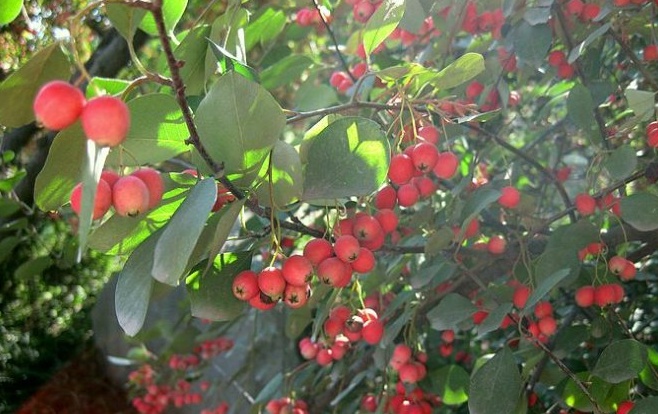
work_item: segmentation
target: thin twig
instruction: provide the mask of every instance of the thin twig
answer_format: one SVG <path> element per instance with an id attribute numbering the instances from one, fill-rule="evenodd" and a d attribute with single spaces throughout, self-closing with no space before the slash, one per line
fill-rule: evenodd
<path id="1" fill-rule="evenodd" d="M 312 0 L 314 6 L 321 20 L 323 25 L 329 34 L 341 64 L 353 83 L 356 83 L 357 79 L 351 72 L 347 63 L 344 57 L 340 51 L 339 45 L 336 37 L 327 20 L 322 12 L 322 9 L 317 0 Z"/>

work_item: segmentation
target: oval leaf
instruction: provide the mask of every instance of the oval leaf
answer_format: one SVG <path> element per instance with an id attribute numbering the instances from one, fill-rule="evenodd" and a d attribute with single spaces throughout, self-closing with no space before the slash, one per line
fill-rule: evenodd
<path id="1" fill-rule="evenodd" d="M 452 293 L 445 296 L 438 305 L 427 313 L 427 317 L 433 329 L 439 330 L 456 329 L 459 323 L 469 318 L 477 309 L 470 300 L 458 294 Z"/>
<path id="2" fill-rule="evenodd" d="M 513 412 L 521 395 L 522 385 L 522 379 L 511 351 L 505 346 L 492 358 L 472 374 L 470 385 L 470 397 L 468 406 L 470 414 L 496 414 Z"/>
<path id="3" fill-rule="evenodd" d="M 402 19 L 405 9 L 405 0 L 384 0 L 375 12 L 370 18 L 366 24 L 363 35 L 363 44 L 365 52 L 368 57 L 395 29 Z"/>
<path id="4" fill-rule="evenodd" d="M 624 339 L 611 344 L 604 349 L 591 373 L 606 381 L 615 384 L 637 377 L 638 373 L 644 368 L 647 358 L 647 350 L 645 346 L 639 342 L 632 339 Z"/>
<path id="5" fill-rule="evenodd" d="M 450 89 L 460 85 L 474 78 L 479 74 L 484 71 L 485 67 L 484 59 L 481 54 L 469 52 L 463 55 L 443 69 L 437 74 L 432 76 L 429 81 L 434 86 L 440 89 Z"/>
<path id="6" fill-rule="evenodd" d="M 458 405 L 462 404 L 468 400 L 470 381 L 468 373 L 461 367 L 457 365 L 449 365 L 431 373 L 430 378 L 434 387 L 444 404 L 451 405 Z"/>
<path id="7" fill-rule="evenodd" d="M 190 299 L 192 316 L 217 321 L 223 321 L 230 320 L 240 315 L 244 307 L 244 303 L 236 298 L 232 292 L 233 279 L 240 271 L 250 269 L 252 253 L 250 252 L 220 254 L 206 271 L 207 263 L 201 262 L 186 280 L 186 286 Z"/>
<path id="8" fill-rule="evenodd" d="M 345 117 L 333 122 L 312 139 L 307 149 L 307 162 L 304 169 L 304 189 L 303 200 L 335 199 L 344 197 L 368 195 L 377 190 L 386 178 L 390 156 L 389 144 L 385 135 L 376 122 L 364 118 L 354 117 Z"/>
<path id="9" fill-rule="evenodd" d="M 131 116 L 131 126 L 123 145 L 112 150 L 107 162 L 109 166 L 117 168 L 121 166 L 138 166 L 146 164 L 155 164 L 172 158 L 188 150 L 188 146 L 184 142 L 189 135 L 182 113 L 173 96 L 162 94 L 148 94 L 127 102 Z"/>
<path id="10" fill-rule="evenodd" d="M 118 322 L 127 335 L 132 336 L 136 335 L 141 329 L 145 320 L 154 280 L 150 275 L 154 260 L 154 250 L 160 236 L 161 230 L 153 234 L 135 249 L 119 274 L 115 292 L 115 306 Z"/>
<path id="11" fill-rule="evenodd" d="M 650 231 L 658 229 L 658 196 L 648 193 L 638 193 L 630 196 L 622 198 L 621 203 L 622 218 L 635 228 L 641 231 Z"/>
<path id="12" fill-rule="evenodd" d="M 154 278 L 164 283 L 172 285 L 177 285 L 184 272 L 193 249 L 204 227 L 217 195 L 217 185 L 213 178 L 208 178 L 199 182 L 190 192 L 164 229 L 155 249 L 154 258 L 154 263 L 151 273 Z"/>
<path id="13" fill-rule="evenodd" d="M 293 146 L 283 141 L 278 141 L 272 150 L 270 163 L 264 166 L 260 176 L 265 178 L 263 183 L 259 186 L 257 191 L 260 202 L 267 206 L 283 207 L 299 199 L 302 195 L 303 185 L 302 166 L 299 154 Z M 267 172 L 267 167 L 271 164 L 272 171 L 270 176 Z"/>
<path id="14" fill-rule="evenodd" d="M 0 0 L 0 25 L 4 25 L 9 23 L 13 21 L 19 14 L 23 4 L 23 0 Z"/>
<path id="15" fill-rule="evenodd" d="M 621 180 L 631 175 L 637 166 L 637 157 L 635 152 L 629 145 L 625 145 L 618 148 L 608 155 L 603 164 L 610 175 L 614 180 Z"/>
<path id="16" fill-rule="evenodd" d="M 182 16 L 188 3 L 187 0 L 168 0 L 162 2 L 162 11 L 164 19 L 165 27 L 168 31 L 172 31 Z M 153 15 L 149 13 L 144 18 L 139 26 L 144 31 L 153 36 L 157 36 L 157 29 Z"/>
<path id="17" fill-rule="evenodd" d="M 196 120 L 201 141 L 212 158 L 217 162 L 223 162 L 227 173 L 232 174 L 243 174 L 251 172 L 255 176 L 272 147 L 277 141 L 285 125 L 285 117 L 281 108 L 267 90 L 237 74 L 231 72 L 221 77 L 204 98 L 197 109 Z"/>

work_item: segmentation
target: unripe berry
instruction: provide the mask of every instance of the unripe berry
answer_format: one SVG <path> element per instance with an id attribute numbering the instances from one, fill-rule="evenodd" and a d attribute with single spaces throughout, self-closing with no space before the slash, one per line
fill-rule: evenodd
<path id="1" fill-rule="evenodd" d="M 95 142 L 100 146 L 105 146 L 114 147 L 122 143 L 126 137 L 130 126 L 130 113 L 126 104 L 121 100 L 115 97 L 109 96 L 102 96 L 90 100 L 85 106 L 81 115 L 81 120 L 83 129 L 87 138 Z"/>
<path id="2" fill-rule="evenodd" d="M 94 200 L 92 219 L 96 220 L 104 216 L 112 205 L 112 190 L 110 185 L 104 180 L 100 178 L 97 188 Z M 80 183 L 74 187 L 70 197 L 71 209 L 78 215 L 80 214 L 81 210 L 82 184 Z"/>
<path id="3" fill-rule="evenodd" d="M 133 172 L 131 175 L 140 178 L 147 186 L 149 193 L 149 200 L 148 209 L 152 209 L 158 205 L 162 199 L 164 191 L 164 182 L 159 171 L 152 168 L 142 168 Z"/>
<path id="4" fill-rule="evenodd" d="M 149 191 L 147 186 L 140 178 L 133 176 L 123 176 L 112 186 L 112 195 L 114 207 L 118 215 L 134 217 L 146 211 L 149 205 Z"/>
<path id="5" fill-rule="evenodd" d="M 53 130 L 61 130 L 73 124 L 80 116 L 85 105 L 85 98 L 80 90 L 67 82 L 56 80 L 47 83 L 41 87 L 36 96 L 33 103 L 33 109 L 37 120 L 47 128 Z"/>

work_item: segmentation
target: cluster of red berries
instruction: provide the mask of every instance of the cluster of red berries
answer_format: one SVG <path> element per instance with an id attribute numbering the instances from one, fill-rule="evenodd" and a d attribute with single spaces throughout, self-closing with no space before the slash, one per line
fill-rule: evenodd
<path id="1" fill-rule="evenodd" d="M 308 414 L 308 404 L 304 401 L 300 399 L 296 399 L 294 400 L 288 397 L 283 397 L 275 400 L 271 400 L 267 403 L 265 408 L 268 414 Z"/>
<path id="2" fill-rule="evenodd" d="M 109 211 L 110 207 L 114 207 L 116 213 L 122 216 L 134 217 L 154 208 L 160 203 L 164 192 L 164 183 L 160 173 L 152 168 L 145 167 L 134 171 L 130 175 L 120 176 L 115 172 L 110 170 L 103 171 L 98 184 L 94 202 L 92 219 L 96 220 L 101 218 Z M 81 210 L 82 184 L 78 183 L 74 188 L 70 196 L 71 209 L 79 215 Z"/>
<path id="3" fill-rule="evenodd" d="M 583 307 L 589 307 L 595 304 L 600 307 L 620 303 L 623 299 L 625 294 L 622 286 L 618 283 L 610 283 L 597 286 L 591 286 L 589 285 L 578 288 L 575 293 L 575 301 L 578 306 Z"/>
<path id="4" fill-rule="evenodd" d="M 548 341 L 548 338 L 556 332 L 557 328 L 557 323 L 553 315 L 553 308 L 550 302 L 546 301 L 539 301 L 534 307 L 534 316 L 537 320 L 528 319 L 527 329 L 530 336 L 544 342 Z M 518 285 L 513 295 L 513 302 L 516 308 L 520 310 L 524 308 L 532 292 L 528 286 L 522 285 Z"/>
<path id="5" fill-rule="evenodd" d="M 87 101 L 79 89 L 64 81 L 51 81 L 40 88 L 33 102 L 33 107 L 37 121 L 43 124 L 46 128 L 54 130 L 61 130 L 70 126 L 80 119 L 86 137 L 101 146 L 115 147 L 124 141 L 130 126 L 130 114 L 128 108 L 124 102 L 117 98 L 109 96 L 100 96 Z"/>
<path id="6" fill-rule="evenodd" d="M 341 93 L 346 93 L 354 84 L 353 78 L 357 80 L 359 79 L 367 72 L 368 68 L 367 64 L 364 62 L 359 62 L 352 67 L 349 74 L 344 71 L 336 71 L 331 74 L 329 81 L 330 85 L 335 88 Z"/>
<path id="7" fill-rule="evenodd" d="M 194 348 L 195 354 L 199 355 L 202 359 L 207 360 L 212 358 L 233 348 L 234 344 L 233 340 L 223 337 L 217 337 L 219 338 L 209 339 L 202 342 Z"/>
<path id="8" fill-rule="evenodd" d="M 505 21 L 505 17 L 501 8 L 497 8 L 492 11 L 485 11 L 478 13 L 476 1 L 469 1 L 466 6 L 461 28 L 468 33 L 475 35 L 480 34 L 491 33 L 495 40 L 501 38 L 501 30 Z M 448 15 L 450 10 L 448 8 L 443 10 L 440 14 Z"/>
<path id="9" fill-rule="evenodd" d="M 334 362 L 342 359 L 350 348 L 351 344 L 361 340 L 372 346 L 380 342 L 384 332 L 384 323 L 379 319 L 378 312 L 371 308 L 363 308 L 354 313 L 346 306 L 340 305 L 331 310 L 329 317 L 325 320 L 323 327 L 325 338 L 321 341 L 315 342 L 309 337 L 305 337 L 300 340 L 298 345 L 300 353 L 305 360 L 314 360 L 321 366 L 328 366 Z"/>
<path id="10" fill-rule="evenodd" d="M 366 23 L 370 18 L 374 12 L 378 9 L 382 2 L 381 0 L 346 0 L 345 3 L 352 6 L 353 16 L 356 21 L 362 23 Z"/>
<path id="11" fill-rule="evenodd" d="M 398 344 L 394 349 L 393 353 L 389 361 L 389 365 L 398 375 L 400 382 L 407 384 L 415 384 L 425 378 L 427 371 L 425 364 L 427 361 L 427 354 L 424 352 L 419 352 L 414 355 L 412 350 L 407 344 Z"/>
<path id="12" fill-rule="evenodd" d="M 427 43 L 434 37 L 439 35 L 440 33 L 434 26 L 433 18 L 429 15 L 424 21 L 417 33 L 413 33 L 398 26 L 388 37 L 389 40 L 399 40 L 402 46 L 406 47 L 413 46 L 419 46 Z"/>
<path id="13" fill-rule="evenodd" d="M 402 382 L 398 382 L 395 389 L 396 393 L 387 400 L 384 412 L 392 414 L 431 414 L 435 408 L 442 406 L 440 398 L 436 395 L 425 391 L 419 387 L 414 387 L 410 392 Z M 375 410 L 368 412 L 375 412 Z"/>
<path id="14" fill-rule="evenodd" d="M 549 53 L 548 58 L 548 63 L 557 70 L 557 74 L 559 78 L 564 79 L 570 79 L 574 76 L 575 72 L 575 67 L 567 61 L 566 55 L 563 50 L 554 50 Z"/>
<path id="15" fill-rule="evenodd" d="M 588 216 L 594 214 L 597 208 L 603 211 L 611 211 L 614 215 L 619 216 L 621 215 L 621 209 L 620 198 L 614 196 L 613 194 L 609 193 L 599 199 L 597 199 L 590 195 L 584 193 L 580 193 L 575 196 L 574 204 L 578 212 L 583 216 Z"/>
<path id="16" fill-rule="evenodd" d="M 184 380 L 179 380 L 174 387 L 164 384 L 157 384 L 151 383 L 144 386 L 146 394 L 132 398 L 132 406 L 141 414 L 158 414 L 164 412 L 170 404 L 178 408 L 188 405 L 198 404 L 202 401 L 202 397 L 200 393 L 191 391 L 191 384 Z"/>
<path id="17" fill-rule="evenodd" d="M 568 14 L 579 19 L 584 22 L 590 22 L 594 20 L 600 13 L 601 9 L 599 5 L 595 3 L 586 3 L 581 0 L 569 0 L 565 5 L 565 9 Z"/>

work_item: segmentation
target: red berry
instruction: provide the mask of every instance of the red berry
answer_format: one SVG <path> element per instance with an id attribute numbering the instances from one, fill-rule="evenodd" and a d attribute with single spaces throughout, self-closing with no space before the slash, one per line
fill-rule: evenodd
<path id="1" fill-rule="evenodd" d="M 534 313 L 537 319 L 541 319 L 550 316 L 552 316 L 553 312 L 553 308 L 550 302 L 546 301 L 541 301 L 536 304 L 534 309 Z"/>
<path id="2" fill-rule="evenodd" d="M 513 295 L 513 302 L 517 309 L 523 309 L 531 293 L 531 288 L 522 285 L 516 289 Z"/>
<path id="3" fill-rule="evenodd" d="M 615 288 L 610 284 L 604 284 L 606 285 L 601 285 L 595 288 L 594 301 L 598 306 L 603 307 L 607 305 L 612 304 L 616 302 L 615 297 Z"/>
<path id="4" fill-rule="evenodd" d="M 369 272 L 373 270 L 376 264 L 374 255 L 371 250 L 365 247 L 360 247 L 358 258 L 351 263 L 352 270 L 358 273 L 364 274 Z"/>
<path id="5" fill-rule="evenodd" d="M 643 53 L 643 58 L 645 62 L 655 61 L 658 60 L 658 45 L 654 44 L 650 44 L 645 47 Z"/>
<path id="6" fill-rule="evenodd" d="M 316 357 L 319 348 L 317 343 L 312 342 L 310 337 L 303 337 L 299 342 L 298 346 L 300 353 L 304 359 L 308 360 L 313 359 Z"/>
<path id="7" fill-rule="evenodd" d="M 417 137 L 429 143 L 434 145 L 438 144 L 439 140 L 439 135 L 440 137 L 439 131 L 435 126 L 431 125 L 425 125 L 427 126 L 422 126 L 417 129 Z"/>
<path id="8" fill-rule="evenodd" d="M 490 253 L 495 254 L 501 254 L 505 252 L 506 248 L 506 240 L 501 236 L 492 236 L 487 244 L 487 249 Z"/>
<path id="9" fill-rule="evenodd" d="M 557 73 L 559 78 L 564 79 L 570 79 L 574 76 L 575 70 L 573 66 L 567 63 L 561 63 L 557 68 Z"/>
<path id="10" fill-rule="evenodd" d="M 397 202 L 397 192 L 392 186 L 388 185 L 378 191 L 376 195 L 375 194 L 374 204 L 377 209 L 393 209 Z"/>
<path id="11" fill-rule="evenodd" d="M 547 336 L 550 336 L 554 334 L 557 328 L 557 324 L 555 320 L 552 316 L 547 316 L 540 319 L 537 324 L 539 329 L 541 333 Z"/>
<path id="12" fill-rule="evenodd" d="M 250 270 L 246 270 L 237 274 L 232 283 L 232 290 L 235 297 L 243 301 L 247 301 L 258 295 L 260 292 L 258 285 L 258 277 L 256 273 Z"/>
<path id="13" fill-rule="evenodd" d="M 520 192 L 514 187 L 509 186 L 501 188 L 501 195 L 498 200 L 498 202 L 502 207 L 513 209 L 517 207 L 520 201 Z"/>
<path id="14" fill-rule="evenodd" d="M 397 191 L 397 197 L 399 205 L 403 207 L 410 207 L 416 204 L 420 197 L 420 193 L 418 189 L 415 185 L 411 183 L 407 183 L 400 186 Z"/>
<path id="15" fill-rule="evenodd" d="M 563 64 L 567 62 L 565 54 L 562 50 L 554 50 L 549 53 L 548 58 L 548 62 L 551 66 L 558 67 Z"/>
<path id="16" fill-rule="evenodd" d="M 377 344 L 382 339 L 384 331 L 384 327 L 380 320 L 376 319 L 371 319 L 364 322 L 363 328 L 361 332 L 362 338 L 365 342 L 371 345 Z"/>
<path id="17" fill-rule="evenodd" d="M 594 213 L 597 205 L 596 200 L 591 196 L 587 194 L 581 193 L 576 196 L 575 200 L 575 204 L 576 208 L 581 215 L 586 216 L 590 215 Z"/>
<path id="18" fill-rule="evenodd" d="M 415 384 L 419 379 L 419 373 L 415 363 L 411 362 L 407 362 L 401 366 L 398 372 L 400 380 L 404 383 L 411 384 Z"/>
<path id="19" fill-rule="evenodd" d="M 284 278 L 288 284 L 305 287 L 307 283 L 311 280 L 313 273 L 313 267 L 312 262 L 307 259 L 306 257 L 298 255 L 293 255 L 286 259 L 283 263 L 281 271 Z"/>
<path id="20" fill-rule="evenodd" d="M 265 268 L 258 273 L 258 284 L 260 291 L 275 301 L 279 299 L 282 296 L 286 286 L 286 282 L 280 269 L 271 266 Z"/>
<path id="21" fill-rule="evenodd" d="M 582 13 L 585 6 L 582 0 L 570 0 L 566 5 L 566 12 L 573 16 L 578 16 Z"/>
<path id="22" fill-rule="evenodd" d="M 33 109 L 37 120 L 47 128 L 53 130 L 61 130 L 75 123 L 80 116 L 85 105 L 85 98 L 81 91 L 77 88 L 65 81 L 56 80 L 47 83 L 40 88 L 33 102 Z"/>
<path id="23" fill-rule="evenodd" d="M 147 186 L 149 193 L 149 199 L 148 210 L 152 209 L 158 205 L 162 199 L 164 191 L 164 182 L 159 171 L 152 168 L 140 168 L 132 173 L 131 175 L 140 178 Z"/>
<path id="24" fill-rule="evenodd" d="M 333 248 L 331 244 L 327 239 L 314 239 L 308 242 L 304 248 L 303 252 L 303 256 L 309 260 L 313 266 L 317 267 L 323 260 L 332 256 L 333 254 Z"/>
<path id="25" fill-rule="evenodd" d="M 654 122 L 649 123 L 647 127 L 646 126 L 647 143 L 650 147 L 654 148 L 658 148 L 658 121 L 652 121 Z"/>
<path id="26" fill-rule="evenodd" d="M 112 195 L 113 205 L 117 213 L 122 216 L 127 216 L 134 217 L 148 210 L 149 202 L 149 191 L 147 185 L 139 178 L 133 175 L 121 177 L 112 187 Z"/>
<path id="27" fill-rule="evenodd" d="M 130 126 L 130 113 L 126 104 L 120 99 L 110 96 L 102 96 L 89 100 L 83 110 L 81 116 L 81 120 L 83 129 L 87 138 L 97 143 L 97 145 L 113 147 L 122 143 L 126 137 Z"/>
<path id="28" fill-rule="evenodd" d="M 388 172 L 388 177 L 395 185 L 401 185 L 410 181 L 414 174 L 415 167 L 411 158 L 405 154 L 396 154 L 391 159 Z"/>
<path id="29" fill-rule="evenodd" d="M 630 401 L 624 401 L 618 404 L 616 414 L 628 414 L 634 407 L 635 406 L 634 402 Z"/>
<path id="30" fill-rule="evenodd" d="M 350 263 L 357 259 L 359 254 L 360 248 L 359 240 L 353 236 L 346 234 L 337 238 L 333 246 L 335 255 L 341 260 L 346 263 Z"/>
<path id="31" fill-rule="evenodd" d="M 112 170 L 103 170 L 101 174 L 101 179 L 106 181 L 110 186 L 111 187 L 118 181 L 120 177 L 118 173 Z"/>
<path id="32" fill-rule="evenodd" d="M 412 178 L 411 182 L 417 189 L 419 193 L 419 198 L 426 198 L 430 196 L 435 192 L 437 188 L 433 180 L 428 177 L 423 175 L 424 176 L 420 176 Z"/>
<path id="33" fill-rule="evenodd" d="M 466 98 L 470 100 L 471 101 L 478 97 L 484 90 L 485 86 L 481 83 L 477 81 L 473 81 L 466 87 L 465 92 Z"/>
<path id="34" fill-rule="evenodd" d="M 318 352 L 316 356 L 316 362 L 321 366 L 327 366 L 331 364 L 333 362 L 332 353 L 331 349 L 323 348 L 318 351 Z"/>
<path id="35" fill-rule="evenodd" d="M 577 305 L 581 307 L 588 307 L 593 305 L 595 300 L 595 288 L 592 286 L 583 286 L 575 291 L 575 300 Z"/>
<path id="36" fill-rule="evenodd" d="M 457 168 L 459 164 L 459 160 L 455 154 L 451 152 L 443 152 L 439 154 L 437 161 L 433 170 L 434 174 L 439 178 L 444 179 L 449 179 L 455 175 Z"/>
<path id="37" fill-rule="evenodd" d="M 384 232 L 379 222 L 375 217 L 365 214 L 360 214 L 355 218 L 352 230 L 352 234 L 356 237 L 359 242 L 366 242 L 374 240 L 384 233 Z"/>
<path id="38" fill-rule="evenodd" d="M 92 215 L 92 219 L 95 220 L 102 218 L 107 212 L 112 205 L 112 190 L 110 185 L 106 181 L 101 178 L 98 183 L 94 200 L 94 203 Z M 80 214 L 82 201 L 82 184 L 80 183 L 74 187 L 70 197 L 71 209 L 78 215 Z"/>
<path id="39" fill-rule="evenodd" d="M 296 309 L 304 306 L 307 302 L 310 295 L 310 287 L 306 284 L 302 286 L 298 286 L 290 284 L 287 284 L 284 290 L 283 295 L 283 301 L 291 308 Z"/>
<path id="40" fill-rule="evenodd" d="M 379 222 L 382 229 L 386 234 L 393 232 L 397 228 L 399 221 L 397 216 L 393 210 L 389 209 L 380 209 L 375 215 L 375 217 Z"/>
<path id="41" fill-rule="evenodd" d="M 271 299 L 270 297 L 266 295 L 262 292 L 258 292 L 260 293 L 249 300 L 249 304 L 253 307 L 260 310 L 264 311 L 272 309 L 276 306 L 276 301 Z"/>
<path id="42" fill-rule="evenodd" d="M 319 265 L 317 271 L 317 276 L 322 283 L 338 288 L 347 286 L 351 280 L 352 269 L 350 264 L 344 262 L 336 257 L 331 257 L 322 261 Z"/>
<path id="43" fill-rule="evenodd" d="M 587 21 L 591 21 L 595 19 L 600 13 L 600 7 L 598 4 L 592 3 L 588 3 L 584 5 L 584 6 L 580 16 L 582 20 Z"/>
<path id="44" fill-rule="evenodd" d="M 436 147 L 432 144 L 424 142 L 420 142 L 412 147 L 411 156 L 412 161 L 416 169 L 421 172 L 426 173 L 432 170 L 436 164 L 438 159 L 439 153 Z"/>

